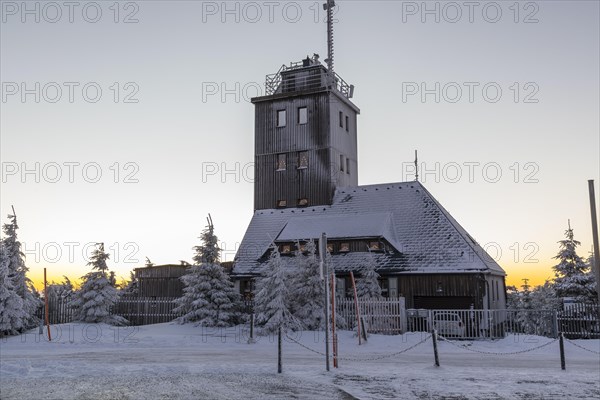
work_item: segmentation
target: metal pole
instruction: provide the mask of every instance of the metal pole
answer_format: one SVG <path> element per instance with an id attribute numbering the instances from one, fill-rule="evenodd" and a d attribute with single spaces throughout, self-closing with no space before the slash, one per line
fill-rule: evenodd
<path id="1" fill-rule="evenodd" d="M 249 344 L 255 343 L 254 333 L 255 315 L 256 314 L 252 313 L 250 319 L 250 337 L 248 341 Z"/>
<path id="2" fill-rule="evenodd" d="M 332 333 L 333 355 L 333 364 L 334 368 L 338 368 L 337 347 L 337 335 L 336 331 L 335 312 L 335 275 L 333 272 L 331 275 L 331 315 L 332 315 L 331 319 Z"/>
<path id="3" fill-rule="evenodd" d="M 432 336 L 433 348 L 434 354 L 434 358 L 435 366 L 438 367 L 440 366 L 438 351 L 437 342 L 437 330 L 433 329 L 431 334 Z"/>
<path id="4" fill-rule="evenodd" d="M 47 291 L 47 283 L 46 268 L 44 268 L 44 292 L 45 312 L 45 323 L 47 327 L 47 332 L 49 341 L 51 341 L 51 335 L 49 321 L 49 305 Z"/>
<path id="5" fill-rule="evenodd" d="M 594 184 L 594 180 L 588 180 L 589 193 L 590 201 L 590 208 L 591 212 L 593 244 L 594 258 L 594 265 L 591 267 L 594 271 L 597 284 L 598 304 L 600 304 L 600 249 L 598 233 L 598 227 L 596 210 L 596 206 Z"/>
<path id="6" fill-rule="evenodd" d="M 319 252 L 321 260 L 321 264 L 323 269 L 323 276 L 325 280 L 325 342 L 326 364 L 326 371 L 330 371 L 330 364 L 329 359 L 330 355 L 329 348 L 329 294 L 328 269 L 326 261 L 327 245 L 327 237 L 325 233 L 322 233 L 320 244 Z"/>
<path id="7" fill-rule="evenodd" d="M 561 369 L 564 370 L 566 369 L 566 364 L 564 348 L 564 340 L 563 333 L 560 333 L 559 340 L 560 355 L 561 361 Z"/>
<path id="8" fill-rule="evenodd" d="M 278 373 L 282 373 L 282 330 L 281 325 L 278 329 Z"/>

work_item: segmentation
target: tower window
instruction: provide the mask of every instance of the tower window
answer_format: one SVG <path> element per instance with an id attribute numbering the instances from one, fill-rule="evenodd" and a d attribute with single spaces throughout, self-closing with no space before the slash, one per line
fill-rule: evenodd
<path id="1" fill-rule="evenodd" d="M 343 127 L 343 112 L 341 111 L 339 111 L 339 126 L 342 127 Z"/>
<path id="2" fill-rule="evenodd" d="M 298 169 L 303 169 L 308 167 L 308 152 L 306 151 L 301 151 L 303 152 L 299 152 L 298 159 Z"/>
<path id="3" fill-rule="evenodd" d="M 286 154 L 278 154 L 277 157 L 277 171 L 285 171 L 287 163 L 286 162 Z"/>
<path id="4" fill-rule="evenodd" d="M 298 203 L 297 201 L 298 206 L 308 206 L 308 199 L 306 198 L 302 198 L 298 199 Z"/>
<path id="5" fill-rule="evenodd" d="M 308 120 L 308 116 L 307 107 L 299 107 L 298 110 L 298 123 L 301 124 L 307 124 Z"/>
<path id="6" fill-rule="evenodd" d="M 349 174 L 350 174 L 350 159 L 348 158 L 346 158 L 346 173 Z"/>
<path id="7" fill-rule="evenodd" d="M 347 116 L 345 116 L 345 128 L 348 133 L 349 131 L 349 117 Z"/>
<path id="8" fill-rule="evenodd" d="M 278 110 L 277 113 L 277 127 L 282 127 L 286 126 L 286 110 Z"/>
<path id="9" fill-rule="evenodd" d="M 287 206 L 287 201 L 285 200 L 277 200 L 277 207 L 279 208 L 283 208 Z"/>
<path id="10" fill-rule="evenodd" d="M 340 171 L 344 171 L 344 156 L 342 155 L 340 155 Z"/>

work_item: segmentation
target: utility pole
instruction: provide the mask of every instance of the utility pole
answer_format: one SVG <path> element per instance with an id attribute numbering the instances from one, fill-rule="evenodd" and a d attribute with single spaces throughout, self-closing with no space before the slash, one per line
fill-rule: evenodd
<path id="1" fill-rule="evenodd" d="M 327 248 L 327 237 L 325 233 L 322 233 L 319 243 L 319 250 L 321 270 L 321 279 L 324 279 L 325 289 L 325 338 L 326 370 L 329 371 L 330 367 L 329 356 L 330 358 L 329 339 L 329 273 L 327 264 L 326 260 Z"/>
<path id="2" fill-rule="evenodd" d="M 593 248 L 593 252 L 594 264 L 591 268 L 594 270 L 597 287 L 598 301 L 599 306 L 600 304 L 600 253 L 598 231 L 598 227 L 596 209 L 596 205 L 594 185 L 594 180 L 588 180 L 590 202 L 591 220 L 592 226 Z"/>

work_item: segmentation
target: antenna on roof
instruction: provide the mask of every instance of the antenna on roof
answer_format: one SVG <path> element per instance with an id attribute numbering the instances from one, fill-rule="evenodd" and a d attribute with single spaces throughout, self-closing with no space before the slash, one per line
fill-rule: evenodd
<path id="1" fill-rule="evenodd" d="M 415 150 L 415 162 L 414 160 L 415 168 L 415 181 L 418 181 L 418 159 L 417 150 Z"/>
<path id="2" fill-rule="evenodd" d="M 327 4 L 323 4 L 323 9 L 327 11 L 327 35 L 328 57 L 326 60 L 328 70 L 330 74 L 333 74 L 334 62 L 334 56 L 333 23 L 333 7 L 335 7 L 335 0 L 327 0 Z"/>

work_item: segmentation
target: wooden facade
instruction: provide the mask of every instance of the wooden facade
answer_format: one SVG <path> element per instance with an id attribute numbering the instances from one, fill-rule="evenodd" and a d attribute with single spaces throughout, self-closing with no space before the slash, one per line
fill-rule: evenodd
<path id="1" fill-rule="evenodd" d="M 182 296 L 183 292 L 183 284 L 180 279 L 186 272 L 188 265 L 161 265 L 159 266 L 152 266 L 134 269 L 135 276 L 138 281 L 138 293 L 139 297 L 172 298 L 177 298 Z"/>
<path id="2" fill-rule="evenodd" d="M 322 65 L 312 65 L 282 72 L 281 90 L 273 94 L 251 99 L 255 106 L 255 169 L 254 210 L 330 204 L 336 187 L 356 185 L 358 177 L 357 152 L 357 131 L 356 127 L 358 108 L 349 100 L 326 84 L 328 71 Z M 285 124 L 281 125 L 278 120 L 278 113 L 285 111 Z M 300 120 L 300 109 L 306 109 L 307 117 L 304 123 Z M 319 78 L 307 81 L 303 74 L 313 76 L 319 73 Z M 285 157 L 285 166 L 281 162 L 280 157 Z M 306 159 L 305 166 L 300 162 L 301 158 Z"/>

